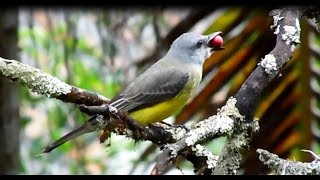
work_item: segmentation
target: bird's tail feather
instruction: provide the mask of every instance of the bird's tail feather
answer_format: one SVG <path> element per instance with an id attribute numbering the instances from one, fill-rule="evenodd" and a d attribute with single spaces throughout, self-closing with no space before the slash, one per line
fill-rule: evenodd
<path id="1" fill-rule="evenodd" d="M 98 128 L 99 124 L 98 119 L 97 121 L 97 116 L 93 116 L 83 124 L 83 125 L 76 129 L 68 133 L 62 137 L 50 144 L 46 146 L 42 152 L 43 153 L 48 153 L 55 149 L 56 148 L 70 140 L 71 140 L 83 134 L 95 131 Z"/>

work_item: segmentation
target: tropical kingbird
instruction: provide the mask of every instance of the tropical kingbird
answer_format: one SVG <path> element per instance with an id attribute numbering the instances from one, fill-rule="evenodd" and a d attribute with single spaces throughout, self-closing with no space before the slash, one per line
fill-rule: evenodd
<path id="1" fill-rule="evenodd" d="M 202 78 L 202 67 L 206 59 L 210 57 L 213 52 L 222 49 L 223 40 L 221 36 L 222 32 L 218 31 L 208 35 L 203 35 L 191 32 L 185 33 L 178 37 L 171 45 L 166 55 L 159 60 L 139 76 L 120 93 L 110 100 L 110 105 L 118 110 L 128 113 L 129 116 L 141 125 L 146 126 L 150 124 L 164 120 L 182 109 L 192 97 Z M 49 152 L 64 143 L 84 133 L 95 131 L 95 125 L 90 125 L 90 119 L 89 123 L 85 124 L 79 128 L 66 135 L 55 142 L 47 146 L 43 152 Z"/>

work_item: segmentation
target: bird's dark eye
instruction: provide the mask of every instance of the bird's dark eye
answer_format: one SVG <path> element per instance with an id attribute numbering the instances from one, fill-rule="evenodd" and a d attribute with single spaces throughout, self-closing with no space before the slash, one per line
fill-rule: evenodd
<path id="1" fill-rule="evenodd" d="M 196 44 L 197 49 L 198 48 L 202 47 L 203 43 L 203 40 L 199 40 Z"/>

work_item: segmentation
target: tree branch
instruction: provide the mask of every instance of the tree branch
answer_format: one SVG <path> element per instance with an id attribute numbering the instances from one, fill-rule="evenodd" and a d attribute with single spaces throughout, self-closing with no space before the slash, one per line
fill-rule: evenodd
<path id="1" fill-rule="evenodd" d="M 67 102 L 78 104 L 84 104 L 89 106 L 94 105 L 99 105 L 103 104 L 108 103 L 109 100 L 105 97 L 92 92 L 69 85 L 50 75 L 40 70 L 14 60 L 8 60 L 0 57 L 0 75 L 4 76 L 14 81 L 18 81 L 25 85 L 34 92 L 47 97 L 54 98 Z"/>
<path id="2" fill-rule="evenodd" d="M 263 91 L 274 78 L 278 76 L 281 70 L 284 66 L 290 59 L 294 52 L 296 45 L 300 43 L 299 39 L 300 37 L 300 27 L 299 23 L 300 13 L 298 9 L 290 8 L 280 10 L 274 10 L 270 12 L 270 16 L 272 16 L 274 20 L 274 24 L 270 27 L 275 29 L 274 35 L 275 33 L 277 35 L 275 48 L 268 54 L 262 60 L 241 87 L 235 96 L 238 101 L 236 106 L 238 107 L 240 114 L 246 115 L 246 121 L 253 121 L 253 113 L 255 109 L 257 102 Z"/>
<path id="3" fill-rule="evenodd" d="M 278 156 L 267 151 L 262 149 L 257 149 L 257 153 L 259 154 L 259 158 L 261 162 L 265 165 L 266 165 L 278 175 L 320 175 L 320 159 L 318 155 L 315 160 L 309 163 L 302 163 L 304 162 L 285 160 L 278 157 Z"/>
<path id="4" fill-rule="evenodd" d="M 157 162 L 151 173 L 154 175 L 163 173 L 171 162 L 173 160 L 179 155 L 189 156 L 194 155 L 202 158 L 202 160 L 195 160 L 193 161 L 202 164 L 200 167 L 198 163 L 193 165 L 200 168 L 194 170 L 199 173 L 208 172 L 208 169 L 214 169 L 216 163 L 212 161 L 217 159 L 212 157 L 211 155 L 204 158 L 203 153 L 198 154 L 194 152 L 203 152 L 202 147 L 198 146 L 198 144 L 210 139 L 221 136 L 229 136 L 233 134 L 235 124 L 242 121 L 243 117 L 239 113 L 235 106 L 236 102 L 236 99 L 231 97 L 227 102 L 225 106 L 220 109 L 217 114 L 196 124 L 186 135 L 174 144 L 167 144 L 162 154 L 158 158 Z M 202 148 L 199 150 L 198 148 Z"/>

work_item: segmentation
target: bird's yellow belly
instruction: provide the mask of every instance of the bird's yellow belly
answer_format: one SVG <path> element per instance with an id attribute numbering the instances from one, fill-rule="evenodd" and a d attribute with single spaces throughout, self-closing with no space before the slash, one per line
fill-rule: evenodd
<path id="1" fill-rule="evenodd" d="M 188 83 L 187 83 L 186 87 L 176 96 L 172 99 L 155 105 L 150 107 L 135 111 L 130 113 L 129 116 L 134 119 L 142 125 L 146 126 L 146 125 L 157 122 L 161 121 L 180 111 L 188 101 L 190 97 L 191 97 L 196 85 L 199 84 L 193 81 Z"/>

